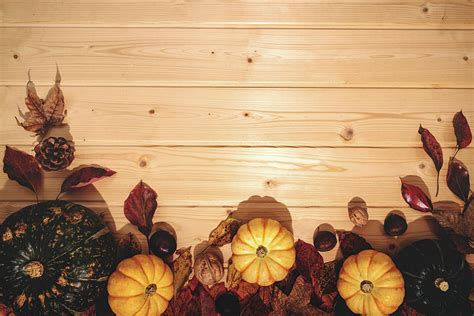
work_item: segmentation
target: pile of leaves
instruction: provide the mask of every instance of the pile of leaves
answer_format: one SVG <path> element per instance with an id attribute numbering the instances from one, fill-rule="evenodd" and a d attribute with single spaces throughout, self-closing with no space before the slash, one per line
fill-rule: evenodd
<path id="1" fill-rule="evenodd" d="M 474 199 L 474 195 L 470 187 L 470 179 L 468 170 L 463 162 L 455 157 L 460 150 L 467 147 L 472 142 L 472 134 L 467 120 L 462 111 L 455 113 L 453 120 L 453 125 L 457 143 L 456 149 L 453 154 L 449 159 L 446 181 L 448 187 L 455 196 L 459 198 L 461 205 L 453 201 L 448 201 L 452 204 L 459 207 L 449 208 L 445 206 L 441 208 L 434 207 L 433 203 L 428 194 L 423 191 L 419 186 L 409 183 L 405 180 L 401 178 L 401 192 L 404 199 L 412 209 L 422 212 L 431 212 L 434 217 L 444 230 L 447 236 L 454 244 L 457 249 L 463 253 L 468 254 L 474 253 L 474 210 L 471 205 Z M 441 146 L 434 136 L 428 129 L 424 128 L 420 125 L 419 130 L 424 150 L 432 160 L 438 173 L 437 190 L 436 197 L 439 189 L 439 173 L 443 166 L 443 151 Z"/>

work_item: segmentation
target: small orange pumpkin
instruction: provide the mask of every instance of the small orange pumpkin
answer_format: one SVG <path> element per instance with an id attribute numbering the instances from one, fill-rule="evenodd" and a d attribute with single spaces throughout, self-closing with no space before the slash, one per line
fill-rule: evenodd
<path id="1" fill-rule="evenodd" d="M 236 270 L 240 272 L 244 280 L 250 283 L 256 283 L 261 286 L 267 286 L 284 279 L 293 265 L 295 261 L 296 252 L 295 252 L 293 235 L 277 221 L 270 219 L 256 218 L 241 226 L 234 237 L 231 245 L 232 253 L 232 260 Z"/>
<path id="2" fill-rule="evenodd" d="M 173 277 L 173 273 L 169 267 L 160 258 L 153 255 L 144 255 L 140 254 L 131 258 L 125 259 L 119 263 L 115 272 L 113 272 L 108 281 L 108 298 L 109 304 L 113 312 L 119 316 L 127 316 L 131 315 L 140 316 L 153 316 L 164 313 L 174 293 Z"/>
<path id="3" fill-rule="evenodd" d="M 388 255 L 374 250 L 364 250 L 357 254 L 349 257 L 345 260 L 339 274 L 337 284 L 337 288 L 340 295 L 345 301 L 349 309 L 354 313 L 359 314 L 373 316 L 379 316 L 388 315 L 395 312 L 402 303 L 405 295 L 404 280 L 402 275 Z"/>

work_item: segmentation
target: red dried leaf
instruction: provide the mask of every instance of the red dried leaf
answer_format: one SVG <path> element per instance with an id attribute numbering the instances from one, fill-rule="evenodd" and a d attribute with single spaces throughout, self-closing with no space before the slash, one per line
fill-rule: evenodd
<path id="1" fill-rule="evenodd" d="M 423 212 L 430 212 L 434 209 L 431 201 L 429 197 L 418 187 L 407 183 L 401 178 L 401 192 L 404 199 L 411 208 Z"/>
<path id="2" fill-rule="evenodd" d="M 168 316 L 181 316 L 200 315 L 200 308 L 199 304 L 197 300 L 193 299 L 193 294 L 191 290 L 187 287 L 185 287 L 176 294 L 171 301 L 168 307 L 163 315 Z"/>
<path id="3" fill-rule="evenodd" d="M 284 280 L 275 283 L 275 286 L 279 288 L 285 295 L 289 295 L 293 287 L 296 280 L 300 274 L 300 272 L 296 269 L 292 269 L 287 275 Z"/>
<path id="4" fill-rule="evenodd" d="M 318 271 L 324 267 L 324 261 L 322 257 L 319 253 L 314 246 L 299 239 L 295 244 L 296 254 L 296 268 L 301 274 L 305 278 L 306 282 L 312 283 L 312 281 L 318 277 Z"/>
<path id="5" fill-rule="evenodd" d="M 437 171 L 437 185 L 436 196 L 438 196 L 439 188 L 439 175 L 443 165 L 443 154 L 442 149 L 439 143 L 433 135 L 429 131 L 429 130 L 424 128 L 420 125 L 418 132 L 421 136 L 421 138 L 425 152 L 429 155 L 433 162 Z"/>
<path id="6" fill-rule="evenodd" d="M 71 174 L 63 181 L 61 188 L 61 193 L 67 192 L 71 189 L 84 187 L 88 185 L 98 181 L 104 178 L 109 177 L 115 174 L 116 172 L 110 169 L 104 167 L 98 166 L 79 166 L 73 170 Z"/>
<path id="7" fill-rule="evenodd" d="M 18 124 L 28 131 L 35 132 L 36 135 L 45 135 L 51 127 L 61 125 L 65 117 L 64 110 L 65 105 L 64 102 L 64 97 L 60 87 L 61 76 L 57 67 L 55 83 L 53 87 L 49 90 L 48 94 L 44 100 L 39 98 L 36 91 L 34 83 L 30 80 L 28 82 L 26 87 L 27 89 L 27 96 L 25 99 L 25 103 L 30 112 L 23 114 L 20 110 L 20 116 L 25 119 L 21 124 L 15 116 Z"/>
<path id="8" fill-rule="evenodd" d="M 453 118 L 453 124 L 457 142 L 457 146 L 459 150 L 466 147 L 471 143 L 472 139 L 472 134 L 467 120 L 462 111 L 460 111 L 455 114 Z"/>
<path id="9" fill-rule="evenodd" d="M 460 161 L 454 158 L 451 158 L 449 163 L 446 182 L 449 188 L 455 195 L 465 202 L 467 202 L 469 198 L 470 188 L 470 180 L 468 171 L 464 164 Z"/>
<path id="10" fill-rule="evenodd" d="M 358 253 L 363 250 L 372 249 L 372 246 L 362 237 L 355 233 L 348 231 L 337 231 L 338 237 L 339 237 L 340 247 L 342 253 L 346 258 L 350 256 Z"/>
<path id="11" fill-rule="evenodd" d="M 227 291 L 225 286 L 225 282 L 222 282 L 215 284 L 210 287 L 205 287 L 206 289 L 214 300 L 219 296 Z"/>
<path id="12" fill-rule="evenodd" d="M 268 315 L 271 311 L 271 308 L 266 305 L 263 301 L 259 295 L 253 295 L 249 300 L 243 307 L 241 311 L 240 316 L 253 316 L 255 315 L 264 316 Z"/>
<path id="13" fill-rule="evenodd" d="M 152 220 L 157 207 L 157 193 L 152 188 L 142 181 L 140 181 L 130 193 L 124 203 L 124 213 L 126 217 L 133 225 L 137 226 L 140 232 L 147 236 L 150 234 L 153 223 Z"/>
<path id="14" fill-rule="evenodd" d="M 259 288 L 260 287 L 256 284 L 252 284 L 247 282 L 243 280 L 241 280 L 236 287 L 229 290 L 231 292 L 238 296 L 241 303 L 246 301 L 251 297 L 258 292 Z"/>
<path id="15" fill-rule="evenodd" d="M 13 309 L 3 304 L 0 304 L 0 316 L 15 316 Z"/>
<path id="16" fill-rule="evenodd" d="M 218 316 L 218 314 L 215 307 L 215 303 L 214 300 L 207 290 L 201 285 L 199 285 L 197 289 L 196 289 L 200 304 L 201 308 L 201 315 Z"/>
<path id="17" fill-rule="evenodd" d="M 37 194 L 37 190 L 38 190 L 41 184 L 42 180 L 42 173 L 39 165 L 33 156 L 29 155 L 23 151 L 17 150 L 11 147 L 6 146 L 3 162 L 4 164 L 3 171 L 8 175 L 9 179 L 16 181 L 21 185 L 28 188 Z"/>

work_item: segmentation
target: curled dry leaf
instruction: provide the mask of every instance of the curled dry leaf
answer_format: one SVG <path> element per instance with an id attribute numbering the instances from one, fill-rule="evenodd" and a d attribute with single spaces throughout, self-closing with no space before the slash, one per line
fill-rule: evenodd
<path id="1" fill-rule="evenodd" d="M 133 233 L 129 232 L 121 237 L 118 242 L 117 245 L 118 260 L 121 261 L 127 258 L 130 258 L 142 252 L 142 248 L 140 242 L 136 236 Z"/>
<path id="2" fill-rule="evenodd" d="M 41 184 L 43 175 L 41 171 L 40 167 L 38 163 L 34 157 L 22 151 L 6 146 L 3 162 L 3 171 L 8 175 L 9 179 L 13 180 L 17 182 L 21 185 L 28 188 L 37 194 L 39 188 Z"/>
<path id="3" fill-rule="evenodd" d="M 226 279 L 226 286 L 228 289 L 235 288 L 237 287 L 242 278 L 240 272 L 237 270 L 232 262 L 232 259 L 229 259 L 228 269 Z"/>
<path id="4" fill-rule="evenodd" d="M 130 193 L 124 203 L 124 213 L 126 217 L 133 225 L 137 226 L 140 232 L 147 236 L 149 236 L 153 225 L 152 220 L 157 207 L 157 193 L 152 188 L 142 181 L 140 181 Z"/>
<path id="5" fill-rule="evenodd" d="M 460 149 L 467 147 L 471 142 L 472 140 L 472 134 L 467 120 L 461 110 L 454 115 L 453 120 L 453 125 L 456 137 L 457 143 L 457 148 Z"/>
<path id="6" fill-rule="evenodd" d="M 215 303 L 214 300 L 210 294 L 204 287 L 203 285 L 199 284 L 196 290 L 197 292 L 197 296 L 199 299 L 199 301 L 201 309 L 201 315 L 218 316 L 218 314 L 215 307 Z"/>
<path id="7" fill-rule="evenodd" d="M 173 298 L 170 302 L 167 309 L 163 315 L 166 316 L 183 316 L 200 315 L 200 309 L 199 302 L 193 298 L 193 294 L 190 288 L 187 287 L 180 290 Z"/>
<path id="8" fill-rule="evenodd" d="M 241 311 L 240 316 L 253 316 L 258 315 L 265 316 L 270 314 L 271 310 L 269 306 L 267 306 L 259 295 L 254 295 L 248 300 L 247 304 L 244 305 Z"/>
<path id="9" fill-rule="evenodd" d="M 433 211 L 433 215 L 438 222 L 442 227 L 446 229 L 451 230 L 456 234 L 466 237 L 469 240 L 474 240 L 474 211 L 472 207 L 468 207 L 463 213 L 455 210 L 450 210 L 446 209 L 442 210 L 437 210 Z"/>
<path id="10" fill-rule="evenodd" d="M 429 197 L 418 187 L 407 183 L 401 178 L 401 192 L 404 199 L 411 208 L 423 212 L 430 212 L 434 209 L 431 201 Z"/>
<path id="11" fill-rule="evenodd" d="M 443 154 L 442 149 L 439 143 L 433 135 L 429 131 L 429 130 L 424 128 L 420 125 L 418 132 L 421 136 L 421 138 L 425 152 L 429 155 L 433 162 L 437 171 L 437 185 L 436 196 L 438 195 L 439 189 L 439 175 L 443 165 Z"/>
<path id="12" fill-rule="evenodd" d="M 191 246 L 186 248 L 181 248 L 176 251 L 177 257 L 173 262 L 172 266 L 174 275 L 174 279 L 175 293 L 177 293 L 184 285 L 188 280 L 191 273 L 192 267 L 192 261 Z"/>
<path id="13" fill-rule="evenodd" d="M 15 316 L 15 315 L 12 308 L 0 303 L 0 316 Z"/>
<path id="14" fill-rule="evenodd" d="M 285 295 L 289 295 L 290 294 L 296 280 L 300 274 L 300 272 L 296 269 L 292 269 L 282 281 L 275 282 L 275 286 L 279 288 Z"/>
<path id="15" fill-rule="evenodd" d="M 29 111 L 24 114 L 20 111 L 20 116 L 25 119 L 23 122 L 19 122 L 18 118 L 16 118 L 18 124 L 28 131 L 34 132 L 37 135 L 45 135 L 51 127 L 61 125 L 64 119 L 64 107 L 65 107 L 63 94 L 60 87 L 61 76 L 57 67 L 55 83 L 48 93 L 45 100 L 39 98 L 36 91 L 35 84 L 29 79 L 29 80 L 26 86 L 26 91 L 27 95 L 25 99 L 25 103 Z"/>
<path id="16" fill-rule="evenodd" d="M 110 169 L 104 167 L 98 166 L 79 166 L 73 170 L 69 176 L 63 181 L 61 188 L 61 193 L 67 192 L 71 190 L 71 189 L 83 187 L 98 181 L 104 178 L 109 177 L 115 174 L 116 172 Z"/>
<path id="17" fill-rule="evenodd" d="M 231 217 L 231 213 L 225 220 L 220 222 L 218 226 L 210 233 L 209 237 L 209 241 L 210 245 L 217 246 L 219 247 L 224 245 L 230 243 L 237 232 L 240 226 L 240 221 L 236 219 Z"/>
<path id="18" fill-rule="evenodd" d="M 470 180 L 468 171 L 464 164 L 460 161 L 454 158 L 451 158 L 449 163 L 446 182 L 449 188 L 453 193 L 466 203 L 467 203 L 469 199 L 470 187 Z"/>
<path id="19" fill-rule="evenodd" d="M 358 253 L 363 250 L 372 249 L 372 246 L 362 237 L 355 233 L 348 231 L 337 231 L 337 232 L 339 238 L 340 246 L 341 251 L 345 258 Z"/>

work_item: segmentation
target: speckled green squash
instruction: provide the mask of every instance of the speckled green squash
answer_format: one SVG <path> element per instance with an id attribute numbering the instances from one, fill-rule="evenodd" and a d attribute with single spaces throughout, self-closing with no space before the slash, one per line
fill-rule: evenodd
<path id="1" fill-rule="evenodd" d="M 66 201 L 49 201 L 26 207 L 9 216 L 0 227 L 0 291 L 4 300 L 11 305 L 17 315 L 70 315 L 84 310 L 91 306 L 106 288 L 108 276 L 112 273 L 115 266 L 115 244 L 111 233 L 94 212 L 82 206 Z"/>

